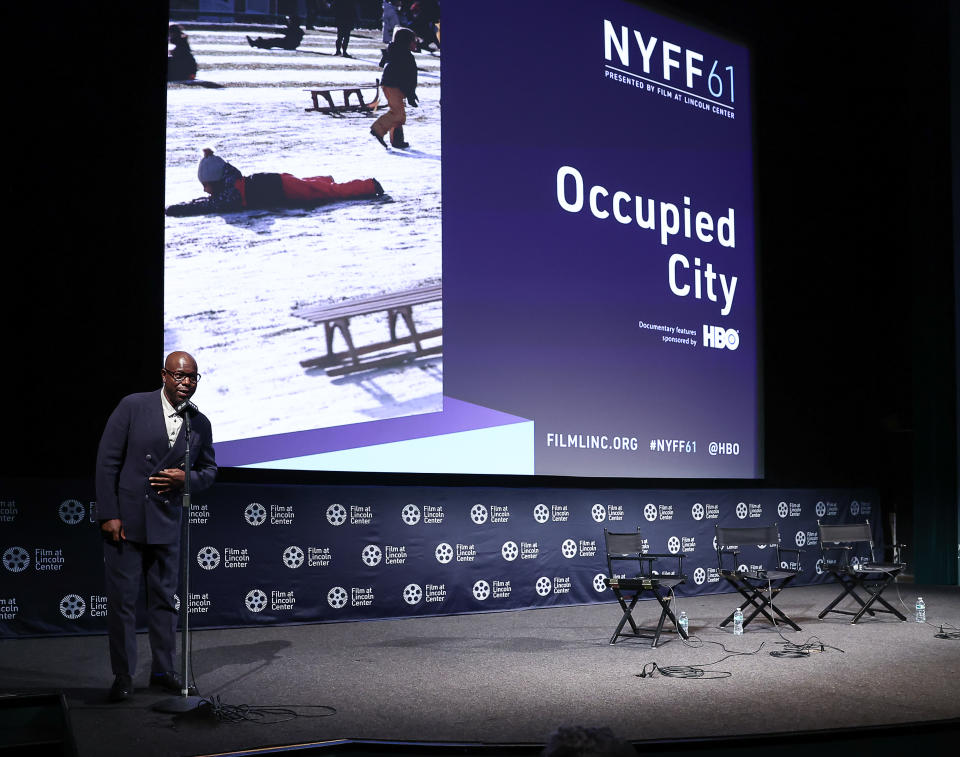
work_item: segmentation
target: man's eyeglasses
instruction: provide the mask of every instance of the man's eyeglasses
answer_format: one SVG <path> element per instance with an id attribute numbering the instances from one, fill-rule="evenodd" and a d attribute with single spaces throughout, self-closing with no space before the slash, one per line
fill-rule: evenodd
<path id="1" fill-rule="evenodd" d="M 191 383 L 195 383 L 199 382 L 201 375 L 198 373 L 186 373 L 178 371 L 173 372 L 163 368 L 164 373 L 175 381 L 175 383 L 180 384 L 189 379 Z"/>

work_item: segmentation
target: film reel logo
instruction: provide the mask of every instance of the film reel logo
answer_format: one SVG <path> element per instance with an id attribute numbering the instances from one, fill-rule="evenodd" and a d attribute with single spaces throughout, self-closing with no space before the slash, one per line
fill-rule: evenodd
<path id="1" fill-rule="evenodd" d="M 745 519 L 748 514 L 748 508 L 747 503 L 741 502 L 737 504 L 735 511 L 738 519 Z"/>
<path id="2" fill-rule="evenodd" d="M 18 546 L 12 546 L 5 551 L 2 558 L 4 566 L 9 572 L 18 573 L 24 571 L 30 564 L 30 556 L 27 550 Z"/>
<path id="3" fill-rule="evenodd" d="M 479 526 L 487 522 L 488 516 L 488 511 L 485 505 L 479 504 L 475 504 L 472 508 L 470 513 L 472 521 Z"/>
<path id="4" fill-rule="evenodd" d="M 291 569 L 296 569 L 302 566 L 305 558 L 304 552 L 299 546 L 291 545 L 286 548 L 283 553 L 283 561 L 286 566 Z"/>
<path id="5" fill-rule="evenodd" d="M 566 539 L 561 546 L 561 553 L 565 558 L 570 559 L 576 556 L 578 552 L 577 542 L 572 539 Z"/>
<path id="6" fill-rule="evenodd" d="M 681 542 L 679 538 L 675 536 L 670 536 L 667 542 L 667 548 L 670 554 L 674 555 L 679 553 L 681 548 Z"/>
<path id="7" fill-rule="evenodd" d="M 519 553 L 518 545 L 513 541 L 507 541 L 502 545 L 501 552 L 503 558 L 508 561 L 513 561 L 518 557 Z"/>
<path id="8" fill-rule="evenodd" d="M 338 526 L 342 525 L 346 522 L 347 516 L 346 508 L 340 504 L 336 503 L 329 506 L 326 511 L 326 518 L 331 525 Z"/>
<path id="9" fill-rule="evenodd" d="M 453 549 L 449 543 L 440 543 L 435 550 L 435 556 L 438 562 L 442 564 L 447 564 L 453 559 L 454 553 Z"/>
<path id="10" fill-rule="evenodd" d="M 857 500 L 853 500 L 850 505 L 850 512 L 852 516 L 857 516 L 860 512 L 860 505 Z"/>
<path id="11" fill-rule="evenodd" d="M 328 591 L 327 598 L 328 604 L 334 609 L 342 609 L 347 603 L 349 596 L 347 592 L 343 587 L 335 586 Z"/>
<path id="12" fill-rule="evenodd" d="M 658 511 L 657 506 L 649 502 L 644 508 L 644 516 L 648 522 L 652 522 L 657 519 Z"/>
<path id="13" fill-rule="evenodd" d="M 251 589 L 246 595 L 245 600 L 245 604 L 248 610 L 255 613 L 259 613 L 266 609 L 268 602 L 268 598 L 265 592 L 260 589 Z"/>
<path id="14" fill-rule="evenodd" d="M 606 580 L 606 575 L 602 573 L 597 573 L 594 577 L 592 582 L 594 590 L 599 593 L 606 591 L 607 587 Z"/>
<path id="15" fill-rule="evenodd" d="M 815 506 L 815 511 L 818 517 L 823 517 L 826 513 L 826 504 L 822 501 L 818 501 Z"/>
<path id="16" fill-rule="evenodd" d="M 817 560 L 815 566 L 815 570 L 818 575 L 822 575 L 825 571 L 825 563 L 823 557 Z"/>
<path id="17" fill-rule="evenodd" d="M 251 503 L 245 508 L 244 517 L 247 523 L 252 526 L 260 526 L 267 520 L 267 512 L 265 507 L 259 503 Z"/>
<path id="18" fill-rule="evenodd" d="M 550 510 L 545 504 L 539 503 L 534 508 L 533 515 L 536 522 L 541 524 L 545 523 L 549 520 Z"/>
<path id="19" fill-rule="evenodd" d="M 693 579 L 696 585 L 702 585 L 706 580 L 706 572 L 703 567 L 699 567 L 694 570 L 693 575 Z"/>
<path id="20" fill-rule="evenodd" d="M 409 605 L 416 605 L 423 599 L 423 591 L 421 586 L 411 583 L 404 587 L 403 592 L 403 600 Z"/>
<path id="21" fill-rule="evenodd" d="M 699 521 L 703 519 L 705 514 L 705 510 L 704 506 L 700 503 L 695 503 L 691 509 L 691 514 L 694 520 Z"/>
<path id="22" fill-rule="evenodd" d="M 786 502 L 781 501 L 777 507 L 778 516 L 782 519 L 787 517 L 789 513 L 789 508 Z"/>
<path id="23" fill-rule="evenodd" d="M 473 586 L 472 591 L 474 598 L 480 601 L 485 601 L 491 595 L 491 588 L 489 583 L 485 580 L 477 580 Z"/>
<path id="24" fill-rule="evenodd" d="M 220 553 L 217 549 L 211 546 L 205 546 L 197 553 L 197 561 L 199 566 L 205 570 L 212 570 L 219 566 L 221 559 Z"/>
<path id="25" fill-rule="evenodd" d="M 74 499 L 69 499 L 62 502 L 59 507 L 58 511 L 60 519 L 65 523 L 69 525 L 76 525 L 83 521 L 86 516 L 86 509 L 83 504 Z"/>
<path id="26" fill-rule="evenodd" d="M 68 594 L 61 599 L 59 605 L 60 612 L 67 620 L 76 620 L 83 616 L 86 610 L 86 602 L 82 597 L 76 594 Z"/>
<path id="27" fill-rule="evenodd" d="M 598 523 L 602 523 L 606 519 L 607 513 L 606 509 L 604 505 L 597 503 L 599 504 L 594 504 L 591 510 L 591 515 L 594 521 Z"/>
<path id="28" fill-rule="evenodd" d="M 544 598 L 549 595 L 552 589 L 552 581 L 547 577 L 543 576 L 537 579 L 535 586 L 537 594 Z"/>
<path id="29" fill-rule="evenodd" d="M 421 511 L 419 507 L 413 504 L 408 504 L 401 510 L 401 516 L 404 523 L 411 526 L 419 523 L 421 516 Z"/>
<path id="30" fill-rule="evenodd" d="M 379 546 L 371 544 L 364 547 L 361 557 L 364 564 L 370 567 L 374 567 L 380 563 L 382 558 L 382 551 Z"/>
<path id="31" fill-rule="evenodd" d="M 805 531 L 798 531 L 795 536 L 795 542 L 798 547 L 803 547 L 806 543 L 807 539 Z"/>

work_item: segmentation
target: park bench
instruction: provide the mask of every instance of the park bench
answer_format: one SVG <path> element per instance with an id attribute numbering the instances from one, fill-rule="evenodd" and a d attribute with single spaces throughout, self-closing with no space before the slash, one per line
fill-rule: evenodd
<path id="1" fill-rule="evenodd" d="M 442 336 L 442 327 L 418 333 L 411 314 L 414 306 L 442 300 L 442 285 L 438 284 L 355 299 L 334 304 L 306 307 L 295 315 L 324 327 L 327 355 L 300 361 L 301 366 L 309 368 L 323 367 L 328 375 L 334 376 L 404 362 L 418 357 L 442 353 L 442 344 L 425 347 L 423 341 Z M 386 312 L 389 335 L 389 340 L 357 347 L 354 342 L 350 330 L 350 318 Z M 335 352 L 333 342 L 338 329 L 347 345 L 347 350 Z M 397 336 L 397 322 L 402 317 L 409 333 L 405 336 Z M 411 344 L 415 349 L 383 354 L 397 346 Z"/>
<path id="2" fill-rule="evenodd" d="M 371 112 L 376 111 L 379 105 L 380 91 L 378 78 L 373 86 L 374 92 L 373 99 L 369 102 L 365 102 L 361 86 L 351 87 L 339 87 L 320 89 L 306 89 L 311 95 L 313 106 L 304 109 L 309 112 L 314 111 L 334 115 L 352 111 L 359 112 Z M 334 104 L 334 93 L 342 93 L 343 105 Z M 351 95 L 356 95 L 357 103 L 350 104 Z M 319 98 L 323 97 L 327 104 L 321 107 Z"/>

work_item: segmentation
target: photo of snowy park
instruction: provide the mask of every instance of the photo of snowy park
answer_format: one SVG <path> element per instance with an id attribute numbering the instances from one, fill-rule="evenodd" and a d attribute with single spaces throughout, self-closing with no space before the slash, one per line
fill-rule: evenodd
<path id="1" fill-rule="evenodd" d="M 309 89 L 330 89 L 337 104 L 343 103 L 342 89 L 360 87 L 366 103 L 376 97 L 383 43 L 380 29 L 354 29 L 347 57 L 334 55 L 335 27 L 308 29 L 296 50 L 254 48 L 246 38 L 279 34 L 280 27 L 253 29 L 248 25 L 194 21 L 181 23 L 198 66 L 196 81 L 167 85 L 165 205 L 187 202 L 204 194 L 196 169 L 206 147 L 248 176 L 257 173 L 287 173 L 297 177 L 332 176 L 336 182 L 376 178 L 384 195 L 328 203 L 310 208 L 270 208 L 165 219 L 164 350 L 186 349 L 196 357 L 203 376 L 196 402 L 215 421 L 215 441 L 230 441 L 440 411 L 442 406 L 441 300 L 415 305 L 411 311 L 418 332 L 436 333 L 429 345 L 434 354 L 403 361 L 373 363 L 369 368 L 332 376 L 325 367 L 300 364 L 328 353 L 324 327 L 300 316 L 309 310 L 409 290 L 438 289 L 442 283 L 440 52 L 416 52 L 419 107 L 407 106 L 406 149 L 384 148 L 369 131 L 387 104 L 381 90 L 379 111 L 325 114 L 314 111 Z M 350 317 L 349 329 L 356 347 L 389 341 L 387 312 Z M 381 349 L 380 357 L 412 352 L 410 343 Z M 346 349 L 341 331 L 335 331 L 334 349 Z M 398 318 L 397 336 L 406 336 L 408 327 Z"/>

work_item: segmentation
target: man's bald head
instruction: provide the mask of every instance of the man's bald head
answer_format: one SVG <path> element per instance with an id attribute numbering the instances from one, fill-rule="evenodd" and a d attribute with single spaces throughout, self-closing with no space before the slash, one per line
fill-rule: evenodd
<path id="1" fill-rule="evenodd" d="M 175 371 L 180 369 L 181 361 L 186 360 L 192 366 L 191 371 L 197 372 L 197 364 L 194 358 L 188 353 L 184 351 L 174 351 L 167 356 L 164 363 L 164 369 L 168 370 Z"/>

